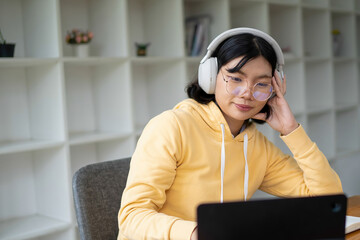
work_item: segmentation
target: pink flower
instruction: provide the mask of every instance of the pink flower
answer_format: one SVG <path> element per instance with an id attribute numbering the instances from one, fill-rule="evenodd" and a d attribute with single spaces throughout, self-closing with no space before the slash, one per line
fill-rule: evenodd
<path id="1" fill-rule="evenodd" d="M 81 43 L 82 39 L 82 38 L 79 34 L 78 37 L 77 35 L 75 39 L 76 43 Z"/>
<path id="2" fill-rule="evenodd" d="M 89 43 L 92 39 L 94 34 L 92 33 L 94 32 L 86 31 L 82 31 L 78 29 L 75 28 L 70 31 L 67 31 L 65 38 L 66 42 L 70 44 L 74 44 Z"/>
<path id="3" fill-rule="evenodd" d="M 84 35 L 82 38 L 82 42 L 87 43 L 89 40 L 88 36 Z"/>

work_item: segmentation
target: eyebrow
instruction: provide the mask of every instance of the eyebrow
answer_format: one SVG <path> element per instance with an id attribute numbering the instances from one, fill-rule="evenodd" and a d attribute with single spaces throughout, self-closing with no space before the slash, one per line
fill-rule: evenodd
<path id="1" fill-rule="evenodd" d="M 264 75 L 260 75 L 255 78 L 257 79 L 270 78 L 271 80 L 272 76 L 267 74 L 262 74 Z M 247 74 L 240 70 L 239 69 L 238 73 L 246 77 L 247 77 Z"/>

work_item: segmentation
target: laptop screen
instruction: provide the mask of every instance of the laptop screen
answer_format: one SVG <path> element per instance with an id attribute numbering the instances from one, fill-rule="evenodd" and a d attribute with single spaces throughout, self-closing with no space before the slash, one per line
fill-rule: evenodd
<path id="1" fill-rule="evenodd" d="M 216 203 L 201 204 L 197 209 L 198 235 L 198 240 L 250 239 L 287 239 L 285 240 L 298 239 L 304 240 L 313 239 L 344 239 L 345 235 L 345 220 L 347 204 L 347 200 L 345 195 L 329 195 L 325 196 L 292 198 L 282 198 L 263 200 L 256 200 L 245 202 L 238 202 Z"/>

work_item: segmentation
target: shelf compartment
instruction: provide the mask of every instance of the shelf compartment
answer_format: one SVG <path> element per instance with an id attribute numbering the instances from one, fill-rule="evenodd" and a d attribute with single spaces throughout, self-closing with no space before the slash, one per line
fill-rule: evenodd
<path id="1" fill-rule="evenodd" d="M 120 0 L 119 1 L 107 0 L 100 1 L 94 0 L 81 0 L 77 1 L 65 0 L 60 0 L 61 20 L 61 42 L 63 45 L 63 56 L 73 56 L 72 46 L 64 41 L 67 31 L 70 31 L 75 28 L 85 31 L 91 31 L 94 33 L 94 37 L 89 44 L 89 52 L 90 56 L 119 57 L 124 56 L 128 56 L 128 44 L 126 36 L 127 31 L 126 22 L 126 0 Z"/>
<path id="2" fill-rule="evenodd" d="M 198 79 L 198 74 L 199 62 L 187 62 L 186 67 L 186 73 L 187 79 L 186 77 L 187 82 L 186 84 L 194 81 Z"/>
<path id="3" fill-rule="evenodd" d="M 307 57 L 320 57 L 322 58 L 331 56 L 330 51 L 331 53 L 331 42 L 329 38 L 330 33 L 329 14 L 326 10 L 303 9 L 303 26 L 304 48 L 304 55 Z"/>
<path id="4" fill-rule="evenodd" d="M 231 0 L 230 4 L 231 14 L 230 13 L 231 19 L 231 28 L 242 27 L 250 27 L 255 28 L 261 30 L 265 32 L 269 32 L 268 19 L 269 19 L 268 12 L 268 5 L 263 2 L 245 1 L 241 1 Z"/>
<path id="5" fill-rule="evenodd" d="M 136 143 L 134 137 L 125 138 L 116 140 L 111 140 L 103 142 L 93 143 L 78 145 L 74 145 L 70 146 L 71 172 L 71 177 L 81 168 L 87 165 L 101 162 L 115 160 L 124 158 L 132 156 L 133 152 Z M 74 210 L 72 213 L 73 219 L 77 219 Z"/>
<path id="6" fill-rule="evenodd" d="M 292 55 L 296 57 L 302 56 L 302 37 L 300 29 L 301 29 L 301 19 L 300 8 L 296 7 L 280 5 L 275 4 L 271 4 L 269 9 L 270 13 L 270 32 L 272 36 L 278 43 L 283 50 L 284 54 L 288 55 Z"/>
<path id="7" fill-rule="evenodd" d="M 65 136 L 64 123 L 64 118 L 62 94 L 61 70 L 59 64 L 45 64 L 40 66 L 22 67 L 0 68 L 0 111 L 2 112 L 0 128 L 1 137 L 0 141 L 4 143 L 8 142 L 11 149 L 14 142 L 31 142 L 35 143 L 39 141 L 45 142 L 64 141 Z M 8 151 L 3 148 L 2 151 Z"/>
<path id="8" fill-rule="evenodd" d="M 338 30 L 341 34 L 336 38 L 338 38 L 337 42 L 333 40 L 332 44 L 333 50 L 333 57 L 355 57 L 356 53 L 355 48 L 356 50 L 355 37 L 356 39 L 354 28 L 355 30 L 355 19 L 354 15 L 343 13 L 331 13 L 331 30 Z M 334 35 L 331 36 L 334 38 Z"/>
<path id="9" fill-rule="evenodd" d="M 26 239 L 47 234 L 51 232 L 55 232 L 67 228 L 71 220 L 70 201 L 68 175 L 68 167 L 66 159 L 67 152 L 64 146 L 55 148 L 21 153 L 8 154 L 0 156 L 0 184 L 2 187 L 2 196 L 0 200 L 0 233 L 1 239 Z"/>
<path id="10" fill-rule="evenodd" d="M 357 47 L 356 45 L 357 49 L 357 56 L 359 60 L 360 58 L 360 15 L 357 15 L 356 20 L 356 39 Z M 360 1 L 358 1 L 359 3 L 360 6 Z"/>
<path id="11" fill-rule="evenodd" d="M 337 107 L 352 105 L 356 105 L 359 99 L 358 92 L 358 85 L 357 62 L 349 60 L 347 61 L 334 62 L 333 66 L 334 72 L 334 82 L 335 90 L 334 88 L 335 99 L 335 103 Z"/>
<path id="12" fill-rule="evenodd" d="M 39 237 L 65 230 L 70 228 L 71 224 L 54 219 L 46 216 L 36 215 L 31 215 L 22 218 L 18 218 L 5 221 L 0 221 L 0 239 L 10 239 L 17 240 L 33 238 Z"/>
<path id="13" fill-rule="evenodd" d="M 132 137 L 95 143 L 84 144 L 80 145 L 70 146 L 71 171 L 72 177 L 76 171 L 82 167 L 86 166 L 86 165 L 100 162 L 120 159 L 132 156 L 132 149 L 134 149 L 134 142 Z"/>
<path id="14" fill-rule="evenodd" d="M 324 154 L 328 159 L 333 159 L 335 156 L 335 130 L 334 117 L 333 112 L 329 111 L 323 113 L 308 115 L 307 126 L 308 127 L 307 132 L 311 139 L 317 144 L 319 148 Z"/>
<path id="15" fill-rule="evenodd" d="M 57 26 L 57 13 L 56 8 L 57 0 L 51 0 L 25 1 L 21 0 L 1 0 L 0 2 L 1 6 L 0 13 L 1 30 L 8 43 L 16 43 L 14 55 L 16 57 L 34 57 L 38 58 L 59 57 L 59 48 Z"/>
<path id="16" fill-rule="evenodd" d="M 168 109 L 172 109 L 177 103 L 186 98 L 186 95 L 184 90 L 187 83 L 186 78 L 186 64 L 182 61 L 169 61 L 171 62 L 159 64 L 150 62 L 146 64 L 140 63 L 132 63 L 133 94 L 133 102 L 136 107 L 134 110 L 136 126 L 144 126 L 153 117 Z"/>
<path id="17" fill-rule="evenodd" d="M 325 9 L 329 7 L 329 1 L 327 0 L 316 0 L 318 1 L 310 0 L 302 0 L 302 4 L 304 7 L 319 8 Z"/>
<path id="18" fill-rule="evenodd" d="M 358 116 L 358 109 L 356 105 L 355 107 L 347 110 L 341 110 L 336 112 L 336 145 L 337 153 L 340 154 L 348 153 L 356 151 L 359 147 L 359 123 L 355 120 Z"/>
<path id="19" fill-rule="evenodd" d="M 354 9 L 353 0 L 330 0 L 330 8 L 333 10 L 352 11 Z"/>
<path id="20" fill-rule="evenodd" d="M 127 132 L 133 131 L 131 104 L 131 87 L 129 74 L 130 70 L 129 63 L 122 64 L 118 63 L 90 66 L 74 65 L 69 63 L 65 63 L 65 83 L 67 106 L 68 127 L 70 138 L 70 142 L 74 143 L 81 142 L 92 141 L 97 138 L 101 139 L 107 135 L 111 138 L 115 135 L 120 136 Z M 88 133 L 89 139 L 73 137 L 80 133 L 84 134 Z"/>
<path id="21" fill-rule="evenodd" d="M 305 99 L 306 103 L 306 109 L 308 112 L 319 111 L 326 109 L 331 109 L 333 106 L 333 95 L 332 72 L 331 65 L 330 61 L 312 61 L 306 63 L 305 68 L 305 87 L 306 97 Z"/>
<path id="22" fill-rule="evenodd" d="M 285 97 L 287 100 L 294 114 L 304 113 L 305 109 L 305 101 L 304 99 L 305 95 L 304 88 L 305 90 L 303 71 L 304 73 L 304 66 L 302 62 L 300 61 L 295 61 L 293 62 L 285 63 L 284 70 L 284 72 L 286 76 L 287 84 L 286 83 L 287 91 Z"/>
<path id="23" fill-rule="evenodd" d="M 182 8 L 181 1 L 155 0 L 132 0 L 128 2 L 128 22 L 132 24 L 129 28 L 129 35 L 130 43 L 129 41 L 130 56 L 136 56 L 136 48 L 135 43 L 151 43 L 147 50 L 147 56 L 184 56 L 183 29 L 181 11 L 178 10 Z M 171 41 L 169 41 L 169 36 L 171 36 Z"/>
<path id="24" fill-rule="evenodd" d="M 185 23 L 186 19 L 194 17 L 203 16 L 210 16 L 210 38 L 209 43 L 218 35 L 223 32 L 229 29 L 230 25 L 228 17 L 223 17 L 229 15 L 228 11 L 229 7 L 227 0 L 206 1 L 200 0 L 202 1 L 184 0 L 184 6 L 183 4 L 184 13 L 184 17 L 183 22 Z"/>

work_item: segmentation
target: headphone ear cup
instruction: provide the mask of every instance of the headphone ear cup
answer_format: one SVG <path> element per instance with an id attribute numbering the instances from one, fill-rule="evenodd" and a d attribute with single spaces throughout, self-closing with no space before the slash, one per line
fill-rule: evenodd
<path id="1" fill-rule="evenodd" d="M 199 65 L 198 77 L 198 81 L 201 88 L 208 94 L 214 94 L 215 92 L 216 81 L 218 69 L 217 62 L 217 57 L 213 57 L 208 59 L 204 62 Z"/>

